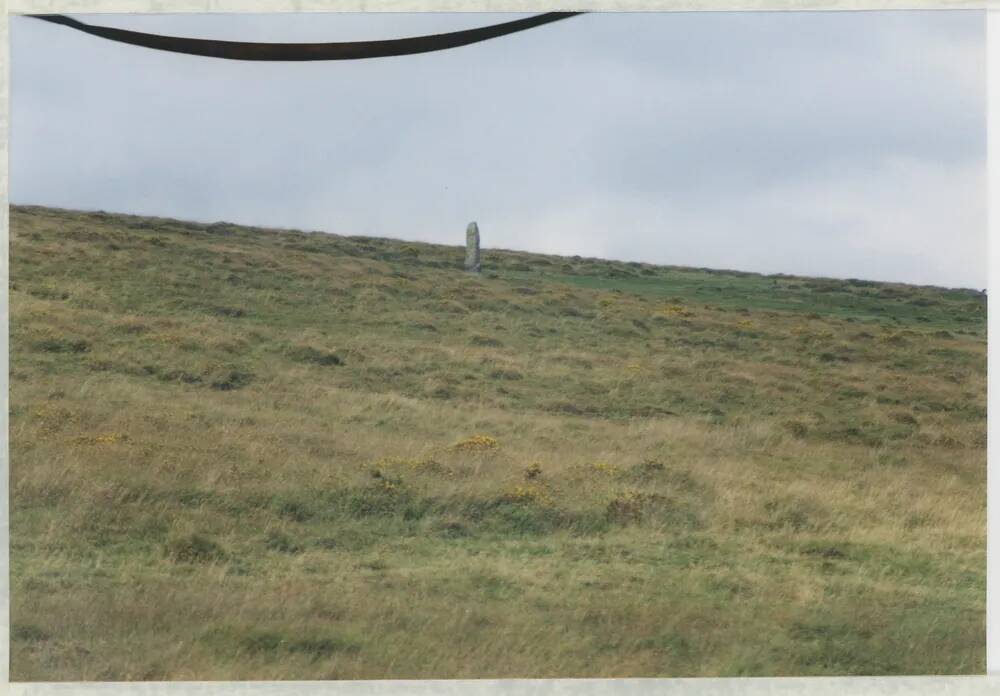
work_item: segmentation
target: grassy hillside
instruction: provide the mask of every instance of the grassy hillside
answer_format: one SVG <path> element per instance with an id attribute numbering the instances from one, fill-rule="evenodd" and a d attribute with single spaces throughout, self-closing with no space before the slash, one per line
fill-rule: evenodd
<path id="1" fill-rule="evenodd" d="M 16 206 L 11 213 L 12 676 L 15 680 L 278 679 L 969 673 L 984 671 L 985 543 L 985 299 L 972 292 L 868 282 L 769 276 L 485 250 L 481 277 L 461 273 L 461 248 Z"/>

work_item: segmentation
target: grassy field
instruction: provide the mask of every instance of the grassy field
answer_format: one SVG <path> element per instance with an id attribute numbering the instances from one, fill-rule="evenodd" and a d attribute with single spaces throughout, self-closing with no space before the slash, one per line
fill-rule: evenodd
<path id="1" fill-rule="evenodd" d="M 16 680 L 306 679 L 983 673 L 985 666 L 985 299 L 974 292 L 867 282 L 760 275 L 485 250 L 481 277 L 461 273 L 462 248 L 27 207 L 11 211 L 11 476 L 12 678 Z"/>

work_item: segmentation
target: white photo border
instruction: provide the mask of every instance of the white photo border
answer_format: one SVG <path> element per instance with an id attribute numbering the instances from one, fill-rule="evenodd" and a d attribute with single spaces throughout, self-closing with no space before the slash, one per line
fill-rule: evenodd
<path id="1" fill-rule="evenodd" d="M 830 11 L 889 10 L 984 10 L 987 29 L 987 82 L 989 278 L 991 289 L 1000 287 L 1000 0 L 575 0 L 571 3 L 540 0 L 383 0 L 376 5 L 366 0 L 0 0 L 5 7 L 0 19 L 0 267 L 3 289 L 0 293 L 0 319 L 5 329 L 0 340 L 0 378 L 3 404 L 0 408 L 0 687 L 0 692 L 20 696 L 187 695 L 254 696 L 316 695 L 359 696 L 433 695 L 516 696 L 531 694 L 625 696 L 665 695 L 782 696 L 787 694 L 879 696 L 921 694 L 948 696 L 983 696 L 1000 692 L 1000 504 L 989 504 L 1000 499 L 1000 477 L 994 443 L 1000 441 L 1000 418 L 988 423 L 987 468 L 987 532 L 986 675 L 976 676 L 600 679 L 418 680 L 240 682 L 9 682 L 10 581 L 9 576 L 9 198 L 9 157 L 10 15 L 40 13 L 272 13 L 297 12 L 531 12 L 562 10 L 624 11 Z M 988 413 L 1000 404 L 1000 350 L 991 349 L 1000 333 L 1000 314 L 988 313 Z"/>

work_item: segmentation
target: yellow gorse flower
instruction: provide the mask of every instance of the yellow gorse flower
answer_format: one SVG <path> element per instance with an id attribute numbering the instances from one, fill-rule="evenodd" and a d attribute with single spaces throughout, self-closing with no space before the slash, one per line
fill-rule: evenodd
<path id="1" fill-rule="evenodd" d="M 548 490 L 543 486 L 534 484 L 520 485 L 515 486 L 502 497 L 510 502 L 525 503 L 533 503 L 547 506 L 553 504 L 553 500 Z"/>
<path id="2" fill-rule="evenodd" d="M 113 444 L 121 442 L 127 439 L 126 435 L 115 432 L 110 433 L 106 433 L 93 436 L 81 436 L 75 439 L 76 442 L 82 444 Z"/>
<path id="3" fill-rule="evenodd" d="M 496 438 L 486 435 L 479 435 L 477 434 L 456 443 L 450 448 L 455 451 L 485 451 L 498 449 L 500 445 Z"/>
<path id="4" fill-rule="evenodd" d="M 620 468 L 616 465 L 601 461 L 593 463 L 592 469 L 600 473 L 612 476 L 616 475 L 620 473 Z"/>
<path id="5" fill-rule="evenodd" d="M 388 479 L 382 478 L 380 480 L 382 489 L 387 492 L 393 493 L 400 489 L 400 484 L 394 481 Z"/>

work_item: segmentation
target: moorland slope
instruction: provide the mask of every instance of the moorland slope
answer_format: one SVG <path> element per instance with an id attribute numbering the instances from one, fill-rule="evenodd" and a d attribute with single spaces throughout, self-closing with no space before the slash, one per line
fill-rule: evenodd
<path id="1" fill-rule="evenodd" d="M 972 291 L 647 265 L 486 249 L 480 277 L 461 273 L 461 247 L 16 206 L 11 210 L 11 488 L 12 676 L 16 680 L 425 678 L 979 673 L 984 671 L 986 354 L 985 299 Z"/>

